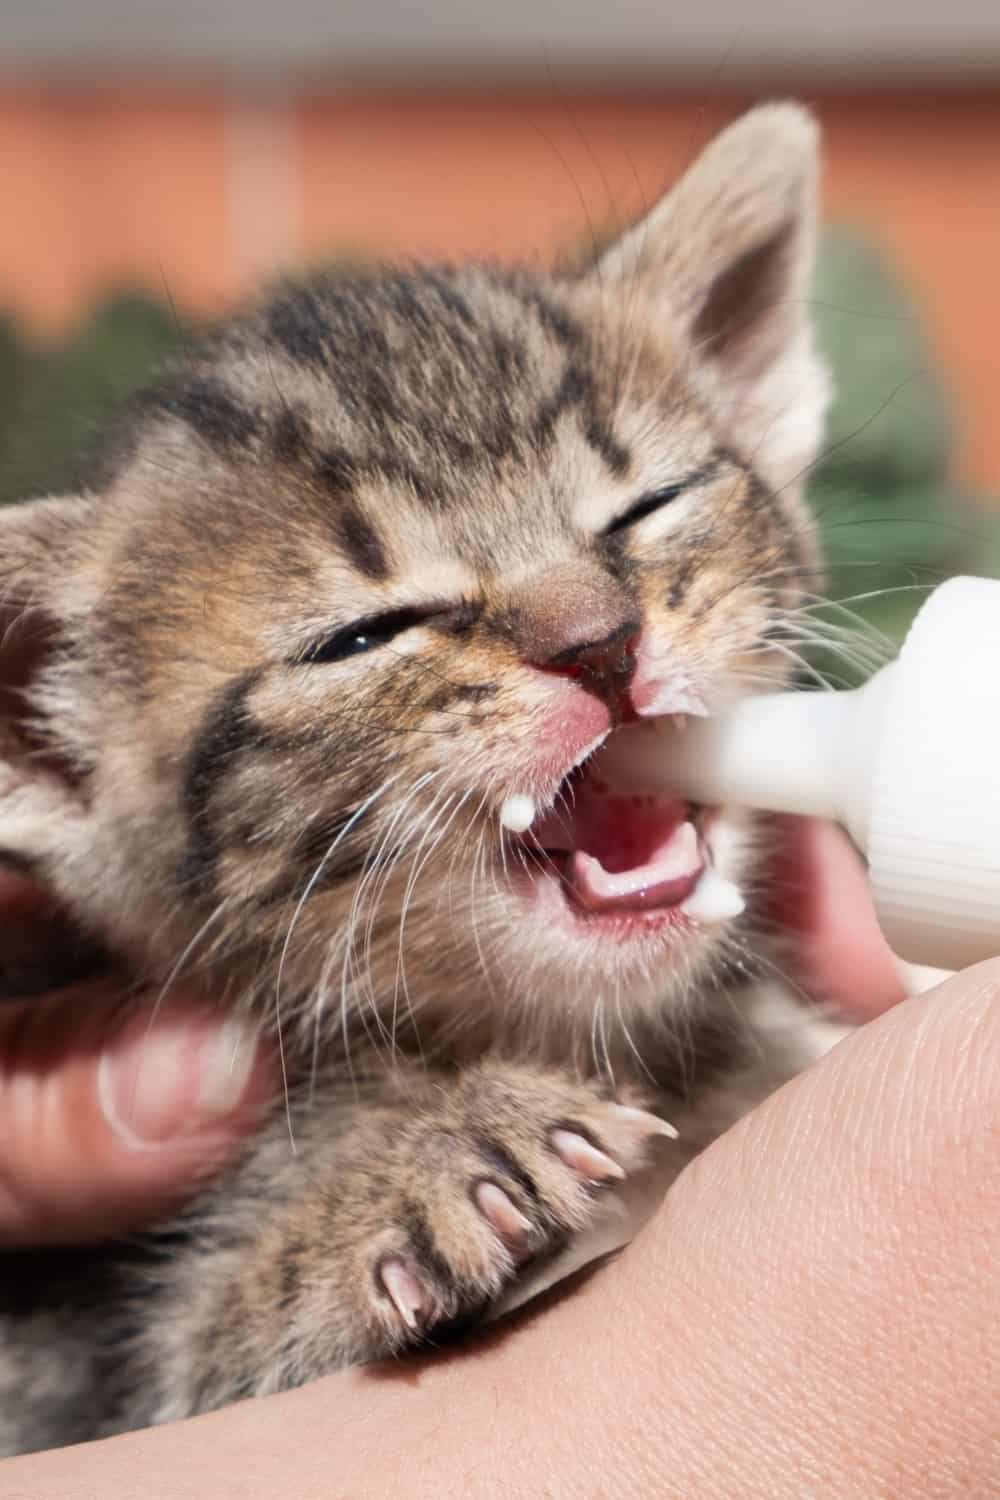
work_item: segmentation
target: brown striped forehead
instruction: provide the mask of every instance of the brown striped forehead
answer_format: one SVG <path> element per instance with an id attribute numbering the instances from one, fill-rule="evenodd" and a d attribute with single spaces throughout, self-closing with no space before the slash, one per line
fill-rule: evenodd
<path id="1" fill-rule="evenodd" d="M 586 285 L 569 286 L 472 270 L 372 277 L 325 277 L 283 292 L 253 316 L 230 327 L 131 407 L 104 452 L 104 471 L 134 513 L 137 492 L 155 498 L 131 529 L 130 550 L 137 578 L 202 578 L 206 597 L 228 568 L 232 592 L 276 623 L 319 620 L 325 610 L 358 617 L 409 592 L 451 600 L 479 592 L 498 578 L 515 583 L 576 556 L 645 488 L 669 482 L 712 460 L 713 435 L 682 385 L 661 327 L 653 334 Z M 207 607 L 228 610 L 225 598 Z"/>
<path id="2" fill-rule="evenodd" d="M 194 467 L 247 460 L 301 469 L 312 488 L 342 494 L 373 478 L 402 487 L 429 506 L 443 508 L 465 499 L 469 472 L 490 476 L 545 460 L 561 423 L 569 418 L 612 476 L 626 471 L 629 455 L 615 428 L 607 389 L 607 351 L 551 288 L 525 280 L 469 272 L 323 279 L 284 292 L 254 316 L 232 327 L 188 359 L 171 377 L 133 402 L 97 457 L 103 484 L 143 457 L 144 444 L 164 446 Z"/>

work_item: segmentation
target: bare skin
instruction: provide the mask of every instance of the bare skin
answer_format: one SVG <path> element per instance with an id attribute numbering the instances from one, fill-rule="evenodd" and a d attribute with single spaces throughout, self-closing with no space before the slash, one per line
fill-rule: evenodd
<path id="1" fill-rule="evenodd" d="M 186 995 L 173 996 L 158 1008 L 153 1021 L 138 1015 L 123 1027 L 115 1020 L 114 997 L 93 989 L 0 1006 L 0 1245 L 77 1242 L 124 1230 L 168 1211 L 197 1181 L 221 1165 L 256 1119 L 273 1083 L 272 1058 L 254 1058 L 253 1043 L 222 1032 L 222 1021 Z M 25 879 L 0 870 L 0 923 L 36 922 L 44 899 Z"/>
<path id="2" fill-rule="evenodd" d="M 113 998 L 93 991 L 0 1007 L 0 1245 L 77 1241 L 132 1227 L 163 1213 L 234 1150 L 278 1080 L 273 1057 L 252 1055 L 252 1043 L 220 1036 L 221 1021 L 182 994 L 159 1006 L 152 1021 L 140 1016 L 123 1029 L 114 1022 Z M 839 833 L 827 827 L 789 822 L 785 841 L 788 865 L 778 872 L 783 920 L 793 920 L 801 933 L 805 983 L 819 997 L 838 996 L 858 1018 L 866 1018 L 900 998 L 892 963 L 876 928 L 855 856 Z M 0 868 L 0 926 L 37 918 L 43 897 L 26 880 Z M 94 1021 L 83 1035 L 79 1019 L 83 1012 Z"/>
<path id="3" fill-rule="evenodd" d="M 994 960 L 880 1017 L 757 1110 L 688 1168 L 651 1225 L 627 1251 L 546 1308 L 458 1354 L 390 1369 L 353 1370 L 298 1392 L 112 1442 L 9 1461 L 3 1475 L 25 1500 L 97 1494 L 115 1500 L 143 1492 L 152 1498 L 296 1495 L 297 1499 L 407 1495 L 667 1497 L 915 1497 L 986 1496 L 1000 1487 L 1000 1428 L 995 1415 L 1000 1364 L 992 1334 L 1000 1314 L 1000 1286 L 993 1272 L 1000 1208 L 1000 964 Z M 843 847 L 830 831 L 811 830 L 798 867 L 813 870 L 804 936 L 807 967 L 819 989 L 841 988 L 864 1015 L 898 998 L 890 962 L 868 926 L 870 946 L 845 945 L 835 932 L 853 902 L 862 920 L 863 887 Z"/>

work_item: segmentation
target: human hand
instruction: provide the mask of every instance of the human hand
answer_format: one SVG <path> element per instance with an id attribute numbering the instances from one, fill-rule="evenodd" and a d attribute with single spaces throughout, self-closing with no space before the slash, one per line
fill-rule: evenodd
<path id="1" fill-rule="evenodd" d="M 224 1163 L 259 1118 L 273 1083 L 270 1059 L 257 1046 L 252 1033 L 187 996 L 170 996 L 160 1007 L 122 1010 L 121 1000 L 104 985 L 92 983 L 45 996 L 0 1004 L 0 1246 L 81 1241 L 103 1238 L 162 1215 Z M 45 941 L 45 898 L 23 877 L 0 867 L 0 930 L 31 934 L 35 943 Z"/>
<path id="2" fill-rule="evenodd" d="M 782 817 L 773 819 L 776 835 L 767 915 L 780 930 L 794 934 L 795 977 L 816 1000 L 832 1002 L 847 1018 L 862 1023 L 905 998 L 896 961 L 878 927 L 862 861 L 846 835 L 836 826 L 816 820 Z"/>
<path id="3" fill-rule="evenodd" d="M 103 1237 L 156 1217 L 223 1163 L 256 1121 L 274 1080 L 267 1058 L 258 1061 L 251 1036 L 188 998 L 174 997 L 151 1013 L 136 1009 L 122 1026 L 114 995 L 91 986 L 0 1006 L 0 1244 L 53 1242 Z M 785 819 L 775 880 L 780 902 L 776 919 L 799 930 L 804 983 L 818 994 L 838 997 L 854 1015 L 865 1016 L 901 997 L 892 961 L 875 925 L 860 864 L 840 832 L 828 826 Z M 22 945 L 45 943 L 45 908 L 40 892 L 25 879 L 0 867 L 0 930 L 20 931 Z"/>
<path id="4" fill-rule="evenodd" d="M 442 1494 L 663 1499 L 740 1495 L 743 1500 L 957 1500 L 1000 1493 L 1000 1444 L 995 1407 L 1000 1371 L 993 1330 L 1000 1319 L 1000 1287 L 993 1256 L 1000 1223 L 1000 961 L 981 966 L 900 1007 L 894 968 L 866 909 L 863 875 L 836 831 L 798 826 L 787 859 L 806 971 L 820 992 L 838 985 L 858 1014 L 891 1008 L 770 1099 L 700 1156 L 675 1184 L 662 1211 L 622 1255 L 549 1305 L 443 1359 L 344 1373 L 303 1390 L 107 1443 L 13 1460 L 4 1474 L 25 1496 L 67 1500 L 88 1486 L 108 1500 L 126 1500 L 141 1484 L 149 1500 L 204 1494 L 253 1500 L 292 1488 L 306 1500 L 338 1493 L 364 1500 L 406 1489 L 413 1500 Z"/>
<path id="5" fill-rule="evenodd" d="M 628 1249 L 549 1304 L 478 1341 L 419 1362 L 349 1371 L 301 1390 L 113 1441 L 10 1461 L 3 1476 L 27 1500 L 69 1500 L 86 1490 L 109 1500 L 174 1500 L 209 1493 L 218 1500 L 258 1500 L 291 1490 L 303 1500 L 370 1499 L 404 1491 L 413 1500 L 442 1496 L 622 1500 L 722 1500 L 961 1500 L 1000 1494 L 999 1359 L 994 1331 L 1000 1321 L 995 1249 L 1000 1237 L 1000 963 L 992 961 L 881 1015 L 768 1100 L 696 1159 L 669 1193 L 664 1207 Z M 827 899 L 851 899 L 856 873 L 835 852 L 821 859 Z"/>

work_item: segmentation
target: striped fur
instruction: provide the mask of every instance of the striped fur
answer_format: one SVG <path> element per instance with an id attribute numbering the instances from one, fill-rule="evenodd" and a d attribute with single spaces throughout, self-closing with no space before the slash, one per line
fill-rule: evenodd
<path id="1" fill-rule="evenodd" d="M 681 1111 L 690 1124 L 666 1174 L 790 1068 L 785 1061 L 746 1072 L 739 1042 L 723 1023 L 750 958 L 745 940 L 702 931 L 678 960 L 647 946 L 560 942 L 512 897 L 496 829 L 502 799 L 532 777 L 547 735 L 559 753 L 558 666 L 585 628 L 594 640 L 639 635 L 656 670 L 698 676 L 711 703 L 789 669 L 768 635 L 811 582 L 816 561 L 800 483 L 817 446 L 826 390 L 805 315 L 814 216 L 815 130 L 801 110 L 771 105 L 723 134 L 646 221 L 584 272 L 552 277 L 477 266 L 325 275 L 288 287 L 196 348 L 123 411 L 92 455 L 78 496 L 22 506 L 0 517 L 8 695 L 0 698 L 0 843 L 51 886 L 88 943 L 105 945 L 145 989 L 193 972 L 285 1034 L 301 1152 L 292 1158 L 278 1117 L 230 1179 L 143 1250 L 88 1260 L 87 1294 L 68 1298 L 60 1276 L 20 1321 L 9 1298 L 0 1357 L 0 1445 L 12 1450 L 172 1417 L 285 1385 L 405 1342 L 375 1282 L 379 1256 L 405 1254 L 436 1284 L 441 1323 L 479 1311 L 519 1274 L 509 1255 L 484 1264 L 469 1216 L 468 1182 L 502 1178 L 552 1255 L 588 1222 L 593 1204 L 541 1147 L 566 1122 L 635 1169 L 646 1149 L 610 1111 L 609 1063 L 621 1098 Z M 56 1400 L 44 1341 L 73 1348 L 87 1401 Z M 755 856 L 751 829 L 734 820 L 731 856 L 746 874 Z"/>

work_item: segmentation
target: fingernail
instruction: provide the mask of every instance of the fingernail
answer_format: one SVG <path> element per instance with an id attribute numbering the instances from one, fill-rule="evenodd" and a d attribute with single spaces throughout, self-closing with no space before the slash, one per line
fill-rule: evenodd
<path id="1" fill-rule="evenodd" d="M 158 1018 L 151 1024 L 148 1016 L 137 1016 L 103 1054 L 98 1068 L 98 1091 L 103 1114 L 116 1134 L 132 1148 L 154 1148 L 179 1137 L 195 1135 L 221 1122 L 233 1112 L 243 1095 L 255 1060 L 256 1040 L 252 1031 L 234 1017 L 221 1022 L 209 1017 L 190 1014 L 184 1017 Z"/>

